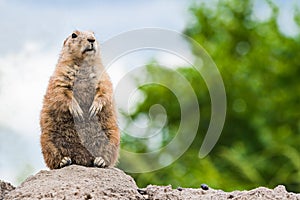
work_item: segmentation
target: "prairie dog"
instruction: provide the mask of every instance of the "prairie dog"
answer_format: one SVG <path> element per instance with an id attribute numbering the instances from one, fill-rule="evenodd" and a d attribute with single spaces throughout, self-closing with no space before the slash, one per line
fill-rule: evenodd
<path id="1" fill-rule="evenodd" d="M 110 167 L 114 166 L 118 159 L 120 138 L 113 96 L 112 83 L 101 62 L 99 46 L 93 32 L 83 31 L 76 30 L 69 36 L 64 41 L 60 56 L 54 72 L 49 81 L 48 87 L 44 98 L 40 121 L 41 131 L 41 146 L 43 155 L 47 166 L 51 169 L 61 168 L 67 165 L 74 164 L 86 166 L 106 167 Z"/>

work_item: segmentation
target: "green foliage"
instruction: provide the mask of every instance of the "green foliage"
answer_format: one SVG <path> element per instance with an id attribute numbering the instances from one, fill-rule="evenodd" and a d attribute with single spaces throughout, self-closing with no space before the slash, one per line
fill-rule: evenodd
<path id="1" fill-rule="evenodd" d="M 163 169 L 153 172 L 141 174 L 133 174 L 139 186 L 144 186 L 148 184 L 170 184 L 174 186 L 193 187 L 199 187 L 201 183 L 206 183 L 210 186 L 226 190 L 239 189 L 248 189 L 259 186 L 273 187 L 279 184 L 284 184 L 289 191 L 300 192 L 300 86 L 299 82 L 300 72 L 300 37 L 289 37 L 280 32 L 277 22 L 278 8 L 268 1 L 272 14 L 266 21 L 260 21 L 253 17 L 253 1 L 227 0 L 217 2 L 215 6 L 207 6 L 207 4 L 193 5 L 191 12 L 195 20 L 186 28 L 185 33 L 204 47 L 217 65 L 224 81 L 228 103 L 226 122 L 220 139 L 209 156 L 203 159 L 198 159 L 198 153 L 210 120 L 210 101 L 208 92 L 200 74 L 191 67 L 183 67 L 176 71 L 181 74 L 189 81 L 196 93 L 201 111 L 201 119 L 197 135 L 193 143 L 183 156 L 171 165 Z M 134 119 L 142 113 L 147 114 L 152 104 L 160 104 L 166 109 L 168 116 L 168 124 L 165 128 L 165 136 L 161 143 L 161 147 L 168 143 L 176 133 L 180 120 L 179 105 L 174 95 L 161 86 L 154 85 L 140 88 L 145 96 L 144 100 L 130 117 Z M 153 62 L 148 68 L 147 77 L 151 80 L 161 79 L 170 80 L 170 84 L 177 84 L 175 80 L 166 73 L 162 73 L 163 68 Z M 142 141 L 125 139 L 124 146 L 145 147 L 140 149 L 140 152 L 147 151 L 147 142 L 141 145 Z M 300 16 L 299 11 L 294 18 L 299 23 Z"/>

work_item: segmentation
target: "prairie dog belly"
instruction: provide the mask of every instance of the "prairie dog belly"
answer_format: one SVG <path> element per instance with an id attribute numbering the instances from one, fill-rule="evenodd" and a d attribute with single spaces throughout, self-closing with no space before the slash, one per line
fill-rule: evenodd
<path id="1" fill-rule="evenodd" d="M 85 63 L 84 65 L 79 67 L 78 71 L 75 76 L 73 88 L 73 93 L 75 98 L 79 104 L 85 115 L 85 118 L 88 119 L 88 115 L 89 109 L 95 97 L 97 80 L 98 79 L 96 70 L 94 66 L 89 66 Z M 85 64 L 86 65 L 88 66 L 84 66 Z"/>
<path id="2" fill-rule="evenodd" d="M 83 146 L 95 157 L 100 156 L 100 153 L 103 146 L 107 145 L 109 139 L 105 133 L 102 129 L 100 121 L 97 115 L 91 118 L 89 116 L 89 109 L 93 102 L 94 98 L 96 94 L 96 85 L 100 76 L 99 71 L 97 71 L 96 67 L 92 66 L 88 66 L 82 65 L 79 69 L 75 77 L 73 89 L 74 96 L 84 113 L 84 120 L 80 120 L 74 117 L 75 127 L 76 131 L 80 139 Z"/>

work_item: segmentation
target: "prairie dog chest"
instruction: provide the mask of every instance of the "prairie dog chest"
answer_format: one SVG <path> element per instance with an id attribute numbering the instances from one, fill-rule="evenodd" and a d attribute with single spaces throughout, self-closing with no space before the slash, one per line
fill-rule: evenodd
<path id="1" fill-rule="evenodd" d="M 97 69 L 95 66 L 89 66 L 86 64 L 82 64 L 76 73 L 74 78 L 73 91 L 74 96 L 79 104 L 83 110 L 84 111 L 88 111 L 88 110 L 92 103 L 94 99 L 96 91 L 96 87 L 98 80 L 99 77 Z"/>

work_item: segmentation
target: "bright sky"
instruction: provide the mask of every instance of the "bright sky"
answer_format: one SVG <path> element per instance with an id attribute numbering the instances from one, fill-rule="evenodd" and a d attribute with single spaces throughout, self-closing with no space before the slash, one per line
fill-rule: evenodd
<path id="1" fill-rule="evenodd" d="M 38 171 L 45 167 L 40 151 L 39 140 L 40 131 L 39 124 L 39 114 L 41 109 L 43 96 L 45 92 L 48 80 L 54 69 L 63 40 L 75 29 L 84 30 L 93 30 L 101 44 L 117 34 L 135 29 L 149 27 L 157 27 L 174 30 L 181 33 L 190 18 L 188 11 L 191 1 L 169 0 L 161 1 L 157 0 L 149 1 L 120 1 L 100 1 L 96 0 L 84 1 L 80 0 L 64 1 L 57 0 L 49 1 L 25 0 L 0 0 L 0 25 L 1 29 L 0 40 L 0 159 L 0 179 L 16 184 L 19 176 Z M 110 73 L 115 85 L 122 74 L 126 69 L 126 65 L 137 65 L 145 61 L 145 57 L 141 59 L 141 54 L 137 54 L 115 64 Z M 276 2 L 283 8 L 280 19 L 282 29 L 289 34 L 295 33 L 295 25 L 285 22 L 290 20 L 294 1 L 277 0 Z M 166 55 L 162 53 L 157 57 L 166 64 L 176 64 L 180 65 L 186 63 L 172 55 Z M 266 13 L 263 4 L 258 4 L 259 12 Z"/>
<path id="2" fill-rule="evenodd" d="M 0 39 L 1 43 L 0 50 L 0 155 L 0 179 L 8 181 L 16 184 L 16 179 L 29 173 L 35 172 L 45 167 L 42 156 L 40 152 L 39 139 L 40 134 L 39 119 L 43 96 L 47 86 L 48 80 L 54 69 L 63 41 L 74 29 L 85 30 L 93 30 L 101 43 L 121 33 L 134 29 L 148 27 L 159 27 L 178 31 L 182 31 L 188 18 L 188 2 L 178 1 L 133 1 L 129 2 L 121 1 L 98 1 L 94 0 L 86 2 L 77 0 L 67 1 L 36 1 L 30 0 L 24 1 L 0 0 L 0 24 L 1 30 Z M 110 73 L 115 85 L 125 71 L 126 65 L 137 65 L 144 64 L 145 57 L 139 60 L 140 54 L 126 56 L 128 58 L 116 62 Z M 29 165 L 33 166 L 33 169 Z"/>

